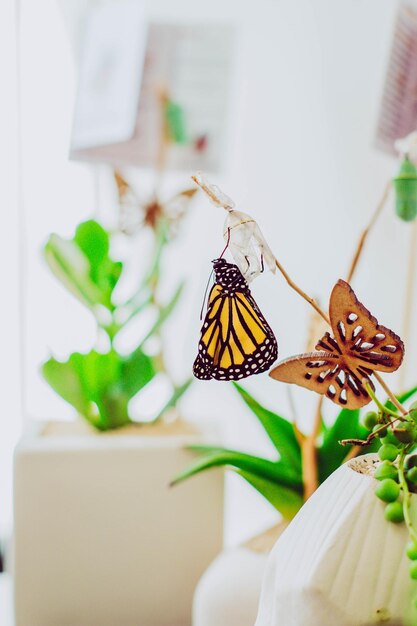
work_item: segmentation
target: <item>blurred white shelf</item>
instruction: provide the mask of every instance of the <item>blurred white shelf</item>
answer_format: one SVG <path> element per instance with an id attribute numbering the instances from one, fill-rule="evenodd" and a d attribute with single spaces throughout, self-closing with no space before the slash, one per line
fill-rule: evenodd
<path id="1" fill-rule="evenodd" d="M 0 574 L 0 624 L 3 626 L 13 626 L 14 623 L 13 614 L 12 583 L 11 576 L 7 574 Z"/>

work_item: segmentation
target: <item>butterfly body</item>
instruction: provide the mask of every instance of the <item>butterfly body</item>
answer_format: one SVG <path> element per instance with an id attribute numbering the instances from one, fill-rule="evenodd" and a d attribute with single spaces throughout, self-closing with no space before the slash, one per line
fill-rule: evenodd
<path id="1" fill-rule="evenodd" d="M 359 408 L 371 401 L 365 387 L 365 383 L 374 388 L 371 377 L 374 372 L 393 372 L 400 366 L 404 355 L 404 346 L 402 341 L 393 331 L 379 324 L 375 317 L 359 302 L 350 286 L 340 279 L 333 289 L 330 300 L 329 315 L 333 334 L 326 332 L 316 345 L 316 351 L 287 359 L 275 367 L 269 374 L 274 378 L 282 382 L 294 383 L 325 395 L 337 404 L 352 409 Z"/>
<path id="2" fill-rule="evenodd" d="M 222 259 L 216 259 L 213 263 L 215 275 L 215 283 L 210 292 L 206 316 L 202 328 L 198 355 L 194 363 L 193 372 L 198 379 L 208 380 L 212 378 L 219 380 L 239 380 L 248 376 L 266 371 L 276 361 L 278 349 L 275 337 L 253 298 L 247 283 L 237 266 Z"/>

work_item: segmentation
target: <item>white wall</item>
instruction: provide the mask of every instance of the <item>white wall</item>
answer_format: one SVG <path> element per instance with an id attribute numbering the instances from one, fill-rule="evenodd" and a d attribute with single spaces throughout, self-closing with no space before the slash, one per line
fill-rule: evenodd
<path id="1" fill-rule="evenodd" d="M 0 534 L 10 515 L 12 472 L 12 450 L 20 431 L 21 419 L 21 408 L 19 395 L 20 375 L 19 369 L 20 345 L 18 331 L 18 297 L 19 287 L 17 278 L 18 262 L 18 209 L 17 186 L 17 133 L 15 39 L 14 22 L 14 1 L 4 0 L 0 5 L 0 75 L 2 79 L 2 95 L 0 99 L 0 157 L 1 207 L 2 224 L 0 231 L 0 257 L 1 279 L 0 314 L 1 342 L 0 390 L 2 399 L 2 408 L 0 416 Z"/>
<path id="2" fill-rule="evenodd" d="M 150 17 L 166 20 L 230 20 L 239 24 L 240 34 L 228 166 L 220 183 L 242 209 L 255 215 L 277 256 L 302 287 L 326 303 L 331 285 L 346 272 L 357 236 L 396 166 L 393 160 L 371 148 L 396 6 L 396 1 L 354 0 L 346 4 L 327 0 L 259 0 L 202 2 L 154 0 L 149 5 Z M 22 182 L 27 231 L 26 346 L 26 408 L 36 417 L 69 416 L 72 411 L 53 395 L 35 372 L 50 348 L 62 357 L 68 350 L 88 348 L 94 338 L 92 320 L 49 275 L 40 259 L 40 246 L 51 230 L 69 235 L 77 221 L 100 207 L 108 208 L 112 201 L 108 193 L 108 171 L 66 161 L 75 84 L 74 59 L 57 4 L 52 0 L 21 0 L 22 102 L 23 159 Z M 196 203 L 180 238 L 171 248 L 167 265 L 167 288 L 182 275 L 188 278 L 187 294 L 168 331 L 171 363 L 180 378 L 188 373 L 195 355 L 199 329 L 199 310 L 212 258 L 222 249 L 221 229 L 224 216 L 201 197 Z M 401 332 L 405 246 L 410 229 L 394 219 L 391 205 L 377 225 L 354 283 L 359 295 L 383 323 Z M 227 445 L 269 455 L 270 450 L 256 422 L 235 397 L 228 385 L 196 382 L 183 404 L 183 414 L 192 419 L 208 419 L 220 424 Z M 290 292 L 281 278 L 265 274 L 252 286 L 255 297 L 276 332 L 282 357 L 302 350 L 306 335 L 307 305 Z M 274 520 L 275 513 L 234 476 L 229 481 L 227 540 L 233 543 Z M 264 376 L 248 380 L 247 388 L 270 408 L 289 414 L 285 387 Z M 294 390 L 295 399 L 307 428 L 314 400 L 301 390 Z M 6 520 L 11 501 L 3 495 L 0 518 Z M 6 398 L 5 415 L 16 414 L 14 398 Z M 78 3 L 62 2 L 68 14 Z M 6 244 L 9 256 L 15 253 L 10 239 Z M 182 180 L 170 180 L 168 185 L 181 184 Z M 6 451 L 2 461 L 10 462 Z M 2 429 L 9 430 L 9 420 Z"/>

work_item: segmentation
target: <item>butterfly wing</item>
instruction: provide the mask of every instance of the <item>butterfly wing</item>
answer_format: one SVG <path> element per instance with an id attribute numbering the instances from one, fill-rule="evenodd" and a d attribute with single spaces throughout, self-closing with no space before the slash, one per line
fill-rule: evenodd
<path id="1" fill-rule="evenodd" d="M 138 196 L 129 183 L 118 170 L 113 170 L 114 178 L 118 192 L 119 210 L 119 227 L 120 231 L 130 236 L 135 234 L 143 223 L 144 203 Z"/>
<path id="2" fill-rule="evenodd" d="M 215 284 L 210 293 L 207 313 L 203 324 L 199 346 L 199 353 L 195 361 L 193 369 L 194 375 L 198 378 L 206 380 L 212 378 L 219 380 L 239 380 L 253 374 L 257 374 L 267 370 L 277 358 L 277 343 L 273 333 L 252 297 L 249 293 L 236 292 L 232 295 L 224 295 L 222 285 Z"/>
<path id="3" fill-rule="evenodd" d="M 404 345 L 400 338 L 394 332 L 378 323 L 378 322 L 358 299 L 349 284 L 340 279 L 334 287 L 330 298 L 329 315 L 334 335 L 334 339 L 327 333 L 315 347 L 319 350 L 325 349 L 342 353 L 348 366 L 359 373 L 375 371 L 392 372 L 398 369 L 402 362 L 404 355 Z"/>
<path id="4" fill-rule="evenodd" d="M 334 402 L 342 406 L 352 409 L 360 408 L 370 402 L 370 398 L 361 381 L 365 378 L 373 389 L 372 381 L 365 372 L 359 375 L 348 368 L 339 354 L 322 351 L 317 351 L 286 359 L 271 370 L 270 376 L 278 381 L 296 384 L 326 396 Z"/>
<path id="5" fill-rule="evenodd" d="M 197 186 L 196 188 L 186 189 L 176 194 L 168 200 L 163 203 L 163 211 L 169 225 L 171 238 L 177 235 L 181 222 L 186 215 L 192 200 L 198 190 Z"/>
<path id="6" fill-rule="evenodd" d="M 364 380 L 374 389 L 371 377 L 373 371 L 392 372 L 400 367 L 404 354 L 404 346 L 400 338 L 392 331 L 381 325 L 359 301 L 350 286 L 340 279 L 333 289 L 330 299 L 329 315 L 334 337 L 327 331 L 317 344 L 315 352 L 294 357 L 284 361 L 271 371 L 270 376 L 283 382 L 294 383 L 326 396 L 339 405 L 352 409 L 360 408 L 370 402 L 370 398 L 364 386 Z"/>

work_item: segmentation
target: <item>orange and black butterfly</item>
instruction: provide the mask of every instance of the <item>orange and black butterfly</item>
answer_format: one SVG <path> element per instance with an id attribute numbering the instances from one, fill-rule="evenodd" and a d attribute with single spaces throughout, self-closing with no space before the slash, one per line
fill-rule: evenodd
<path id="1" fill-rule="evenodd" d="M 221 258 L 213 261 L 215 283 L 209 295 L 207 312 L 202 328 L 198 355 L 194 363 L 193 372 L 197 378 L 205 380 L 213 378 L 217 380 L 237 380 L 266 371 L 276 361 L 278 354 L 277 341 L 270 327 L 263 316 L 252 296 L 247 283 L 237 266 Z"/>
<path id="2" fill-rule="evenodd" d="M 371 377 L 374 372 L 393 372 L 398 369 L 402 362 L 404 354 L 404 344 L 396 334 L 379 323 L 357 298 L 351 287 L 344 280 L 339 280 L 333 289 L 330 297 L 329 314 L 333 337 L 328 331 L 316 345 L 316 351 L 287 359 L 280 363 L 270 372 L 270 376 L 279 381 L 296 384 L 325 395 L 334 402 L 350 409 L 360 408 L 370 402 L 370 398 L 364 386 L 364 380 L 374 388 Z"/>

